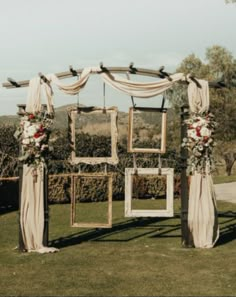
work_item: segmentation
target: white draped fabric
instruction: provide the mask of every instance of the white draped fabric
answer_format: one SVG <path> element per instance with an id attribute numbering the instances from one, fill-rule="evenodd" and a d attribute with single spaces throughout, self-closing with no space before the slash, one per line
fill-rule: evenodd
<path id="1" fill-rule="evenodd" d="M 46 77 L 50 83 L 52 83 L 56 85 L 59 89 L 65 93 L 70 95 L 74 95 L 78 94 L 81 90 L 83 88 L 84 88 L 88 80 L 91 73 L 96 73 L 98 70 L 98 68 L 90 67 L 86 67 L 81 74 L 80 79 L 79 78 L 76 82 L 66 85 L 61 82 L 55 74 L 50 74 L 46 75 Z M 49 84 L 48 86 L 47 84 L 48 88 L 50 88 Z M 50 92 L 47 93 L 50 95 Z"/>
<path id="2" fill-rule="evenodd" d="M 129 80 L 118 75 L 114 75 L 108 72 L 101 72 L 100 68 L 92 67 L 86 67 L 83 71 L 79 79 L 75 82 L 71 84 L 65 85 L 57 78 L 55 74 L 51 74 L 45 75 L 49 82 L 54 84 L 62 91 L 67 94 L 74 95 L 78 94 L 86 84 L 89 78 L 90 74 L 95 73 L 99 74 L 105 83 L 118 90 L 128 95 L 140 98 L 148 98 L 153 97 L 162 93 L 169 88 L 176 82 L 185 79 L 183 73 L 177 73 L 170 76 L 172 80 L 163 79 L 156 81 L 143 83 Z M 48 84 L 44 84 L 46 89 L 48 89 L 47 94 L 49 97 L 49 101 L 52 94 L 50 91 L 50 87 Z"/>
<path id="3" fill-rule="evenodd" d="M 214 189 L 213 184 L 212 177 L 207 167 L 205 172 L 207 173 L 203 174 L 196 172 L 191 177 L 189 196 L 188 225 L 193 239 L 195 247 L 200 248 L 212 248 L 215 244 L 218 239 L 219 235 L 219 230 L 218 225 L 216 203 L 216 198 Z M 201 88 L 197 87 L 196 83 L 190 81 L 188 88 L 188 95 L 190 108 L 191 112 L 200 114 L 208 111 L 209 107 L 209 91 L 208 82 L 203 80 L 197 80 L 201 86 Z"/>
<path id="4" fill-rule="evenodd" d="M 41 78 L 39 77 L 35 77 L 30 80 L 29 85 L 27 100 L 26 107 L 26 112 L 31 113 L 33 113 L 41 111 L 42 98 L 44 94 L 44 96 L 46 100 L 47 107 L 47 111 L 50 113 L 54 112 L 53 111 L 53 99 L 52 97 L 53 93 L 50 85 L 45 84 L 44 82 L 41 86 Z"/>
<path id="5" fill-rule="evenodd" d="M 21 202 L 20 221 L 23 241 L 25 246 L 25 249 L 29 252 L 47 253 L 52 252 L 58 251 L 58 249 L 51 247 L 47 247 L 43 246 L 44 217 L 44 201 L 43 197 L 44 193 L 44 176 L 43 174 L 44 166 L 42 163 L 41 166 L 37 168 L 37 181 L 35 182 L 33 177 L 35 169 L 31 166 L 23 165 L 23 175 L 21 197 Z"/>
<path id="6" fill-rule="evenodd" d="M 25 248 L 28 252 L 33 252 L 44 253 L 55 252 L 59 250 L 52 247 L 47 247 L 43 246 L 44 217 L 44 173 L 43 175 L 45 165 L 42 163 L 36 169 L 32 166 L 24 165 L 23 167 L 22 186 L 21 195 L 20 218 L 20 222 L 23 240 Z M 41 111 L 41 97 L 42 93 L 40 81 L 40 78 L 33 78 L 30 82 L 26 107 L 26 111 L 30 113 Z M 52 109 L 52 101 L 47 101 L 47 105 L 49 113 Z M 37 180 L 35 182 L 34 178 L 35 172 L 37 176 Z"/>
<path id="7" fill-rule="evenodd" d="M 127 94 L 128 95 L 140 98 L 148 98 L 153 97 L 162 93 L 172 86 L 174 83 L 178 81 L 183 79 L 184 77 L 182 73 L 177 73 L 173 75 L 170 76 L 172 80 L 164 79 L 157 81 L 144 83 L 140 82 L 131 81 L 122 77 L 105 72 L 104 71 L 101 75 L 104 81 L 105 82 L 112 87 Z"/>

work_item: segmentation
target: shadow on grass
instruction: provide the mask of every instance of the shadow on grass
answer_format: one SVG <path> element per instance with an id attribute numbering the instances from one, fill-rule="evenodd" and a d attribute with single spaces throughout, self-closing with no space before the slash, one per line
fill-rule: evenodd
<path id="1" fill-rule="evenodd" d="M 221 219 L 220 224 L 220 236 L 218 241 L 216 245 L 217 246 L 226 244 L 236 239 L 236 212 L 230 211 L 226 211 L 228 212 L 222 212 L 218 214 L 219 219 Z"/>
<path id="2" fill-rule="evenodd" d="M 107 242 L 128 242 L 139 238 L 148 236 L 152 238 L 170 238 L 181 237 L 181 222 L 177 223 L 174 219 L 179 218 L 180 220 L 180 215 L 177 215 L 173 218 L 133 218 L 113 225 L 112 229 L 92 229 L 78 232 L 68 236 L 59 238 L 50 242 L 50 245 L 55 247 L 62 248 L 79 244 L 86 241 Z M 219 213 L 218 215 L 220 222 L 220 237 L 217 243 L 217 246 L 226 244 L 236 239 L 236 212 L 228 211 Z"/>
<path id="3" fill-rule="evenodd" d="M 150 236 L 153 238 L 170 237 L 180 237 L 180 233 L 179 231 L 181 226 L 180 224 L 170 223 L 166 224 L 163 222 L 171 218 L 135 218 L 127 221 L 121 222 L 113 225 L 112 229 L 95 229 L 86 231 L 78 232 L 68 236 L 59 238 L 50 242 L 50 246 L 53 246 L 58 248 L 62 248 L 79 244 L 85 241 L 118 242 L 128 242 L 136 239 L 141 237 Z M 178 234 L 170 234 L 177 230 L 178 230 Z"/>

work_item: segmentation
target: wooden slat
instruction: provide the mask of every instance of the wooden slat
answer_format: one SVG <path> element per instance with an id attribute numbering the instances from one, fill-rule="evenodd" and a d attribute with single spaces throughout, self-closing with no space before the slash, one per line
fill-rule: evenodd
<path id="1" fill-rule="evenodd" d="M 0 181 L 12 181 L 19 180 L 19 177 L 0 177 Z"/>
<path id="2" fill-rule="evenodd" d="M 103 69 L 113 73 L 124 73 L 128 72 L 132 74 L 136 74 L 145 76 L 158 77 L 163 77 L 163 74 L 158 70 L 154 70 L 143 68 L 139 68 L 121 67 L 107 67 Z M 73 75 L 71 71 L 67 71 L 63 72 L 55 73 L 56 76 L 60 79 L 68 78 L 73 77 Z M 24 80 L 22 81 L 16 81 L 17 84 L 21 87 L 27 87 L 29 84 L 29 80 Z M 1 85 L 4 87 L 9 89 L 14 88 L 16 88 L 17 87 L 9 82 L 5 82 Z M 84 69 L 79 69 L 75 70 L 78 74 L 81 74 L 83 70 Z"/>
<path id="3" fill-rule="evenodd" d="M 154 70 L 145 68 L 139 68 L 133 67 L 133 64 L 128 67 L 101 67 L 101 72 L 104 71 L 108 71 L 112 73 L 127 73 L 140 75 L 145 76 L 153 77 L 166 78 L 165 74 L 169 76 L 173 74 L 166 72 L 163 71 L 164 67 L 162 67 L 158 70 Z M 29 80 L 16 81 L 13 79 L 9 79 L 9 81 L 2 84 L 3 87 L 10 89 L 18 87 L 27 87 L 29 84 Z M 83 69 L 76 69 L 78 70 L 60 72 L 54 74 L 60 79 L 69 78 L 74 76 L 74 72 L 76 72 L 80 75 L 82 73 Z M 220 88 L 227 87 L 223 81 L 222 82 L 218 81 L 211 81 L 213 82 L 209 82 L 209 87 L 212 88 Z M 187 84 L 189 83 L 186 81 L 181 81 L 178 83 Z M 195 81 L 195 79 L 192 75 L 191 79 Z M 10 80 L 14 81 L 14 83 L 11 83 Z"/>

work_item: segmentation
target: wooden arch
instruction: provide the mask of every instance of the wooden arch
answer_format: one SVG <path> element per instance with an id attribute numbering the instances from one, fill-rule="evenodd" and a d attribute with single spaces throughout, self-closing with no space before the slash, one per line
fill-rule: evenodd
<path id="1" fill-rule="evenodd" d="M 172 74 L 164 71 L 164 66 L 160 67 L 158 70 L 154 70 L 146 68 L 138 68 L 134 67 L 134 64 L 132 63 L 127 67 L 104 67 L 102 62 L 100 65 L 101 72 L 122 73 L 126 73 L 144 76 L 163 78 L 165 78 L 171 80 L 170 75 Z M 12 78 L 7 78 L 8 82 L 5 82 L 1 85 L 7 89 L 23 87 L 27 87 L 29 84 L 29 80 L 27 80 L 17 81 Z M 71 66 L 69 66 L 69 71 L 60 72 L 54 74 L 60 79 L 69 78 L 75 76 L 77 76 L 81 74 L 83 70 L 83 68 L 81 68 L 76 70 Z M 213 82 L 209 82 L 209 87 L 216 88 L 220 88 L 225 87 L 225 85 L 223 81 L 211 81 Z M 45 82 L 47 81 L 46 77 L 40 72 L 39 75 Z M 188 76 L 197 84 L 197 81 L 193 75 Z M 188 83 L 186 82 L 181 82 L 184 83 Z"/>

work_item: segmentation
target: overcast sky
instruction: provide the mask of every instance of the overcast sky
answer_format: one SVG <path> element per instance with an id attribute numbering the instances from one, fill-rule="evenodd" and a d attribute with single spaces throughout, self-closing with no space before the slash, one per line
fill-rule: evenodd
<path id="1" fill-rule="evenodd" d="M 227 48 L 236 57 L 236 4 L 226 4 L 224 0 L 85 0 L 10 0 L 0 0 L 1 7 L 0 12 L 0 80 L 1 84 L 11 77 L 17 80 L 29 79 L 41 72 L 46 74 L 56 72 L 67 71 L 70 64 L 75 68 L 82 68 L 88 66 L 98 66 L 101 61 L 107 66 L 128 66 L 130 62 L 134 62 L 135 66 L 156 69 L 165 64 L 166 71 L 173 71 L 185 57 L 192 53 L 204 60 L 206 48 L 216 44 Z M 16 103 L 26 103 L 27 88 L 12 90 L 1 88 L 0 93 L 1 106 L 0 115 L 17 113 Z M 80 95 L 80 102 L 87 105 L 102 105 L 102 84 L 100 78 L 92 78 Z M 130 104 L 129 97 L 111 90 L 107 86 L 107 105 L 115 105 L 124 111 Z M 70 103 L 76 103 L 76 97 L 66 96 L 57 91 L 55 86 L 55 106 Z"/>

